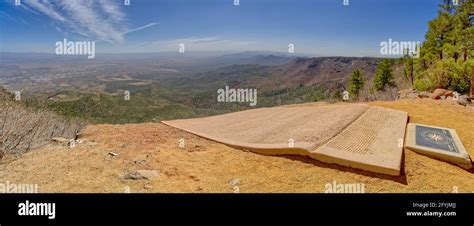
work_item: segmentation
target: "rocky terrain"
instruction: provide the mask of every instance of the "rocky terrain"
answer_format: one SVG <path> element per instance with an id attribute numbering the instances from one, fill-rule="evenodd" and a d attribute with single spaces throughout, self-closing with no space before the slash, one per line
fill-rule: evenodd
<path id="1" fill-rule="evenodd" d="M 405 89 L 398 91 L 397 99 L 410 99 L 427 98 L 440 101 L 452 104 L 458 104 L 463 106 L 467 106 L 472 104 L 472 100 L 474 97 L 470 97 L 467 95 L 461 95 L 453 91 L 445 89 L 437 88 L 433 93 L 425 91 L 419 92 L 412 88 L 410 89 Z"/>

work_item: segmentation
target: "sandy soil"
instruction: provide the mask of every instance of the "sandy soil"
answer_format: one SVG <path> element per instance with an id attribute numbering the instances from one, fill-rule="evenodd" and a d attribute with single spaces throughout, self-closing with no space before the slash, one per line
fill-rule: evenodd
<path id="1" fill-rule="evenodd" d="M 287 156 L 266 156 L 232 148 L 196 136 L 159 123 L 111 125 L 93 125 L 86 128 L 82 137 L 86 141 L 71 149 L 63 146 L 53 145 L 32 151 L 17 159 L 6 159 L 0 166 L 0 182 L 5 181 L 12 183 L 29 183 L 38 184 L 40 192 L 123 192 L 129 190 L 133 192 L 216 192 L 227 193 L 234 192 L 237 185 L 239 192 L 324 192 L 327 183 L 364 183 L 365 192 L 453 192 L 454 188 L 461 192 L 474 192 L 474 172 L 406 150 L 402 176 L 395 177 L 377 174 L 345 167 L 323 163 L 303 157 Z M 375 102 L 370 104 L 409 112 L 411 122 L 447 127 L 456 129 L 467 150 L 474 156 L 474 109 L 431 100 L 405 100 L 393 102 Z M 123 175 L 128 172 L 143 169 L 159 171 L 159 177 L 149 180 L 133 180 L 123 179 Z M 179 141 L 182 137 L 185 141 L 185 148 L 179 148 Z M 231 180 L 240 181 L 233 186 L 229 183 Z M 110 156 L 108 152 L 116 152 L 117 156 Z"/>

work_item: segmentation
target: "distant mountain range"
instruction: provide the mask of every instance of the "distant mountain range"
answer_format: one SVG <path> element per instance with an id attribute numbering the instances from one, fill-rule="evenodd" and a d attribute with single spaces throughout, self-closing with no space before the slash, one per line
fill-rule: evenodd
<path id="1" fill-rule="evenodd" d="M 214 85 L 217 86 L 229 85 L 238 86 L 251 86 L 261 89 L 265 91 L 270 90 L 292 88 L 303 86 L 312 86 L 331 83 L 345 84 L 348 78 L 355 69 L 360 69 L 366 79 L 371 80 L 375 74 L 377 65 L 382 59 L 378 58 L 327 57 L 309 58 L 298 57 L 296 58 L 289 58 L 282 56 L 267 55 L 267 56 L 258 55 L 253 57 L 260 60 L 254 62 L 265 62 L 265 59 L 269 59 L 265 65 L 255 63 L 249 64 L 245 63 L 226 66 L 210 71 L 183 78 L 178 81 L 176 85 L 187 85 L 191 87 L 205 87 Z"/>

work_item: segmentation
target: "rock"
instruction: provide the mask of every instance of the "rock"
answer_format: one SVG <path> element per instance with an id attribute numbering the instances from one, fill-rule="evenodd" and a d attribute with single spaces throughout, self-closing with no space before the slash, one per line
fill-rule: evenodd
<path id="1" fill-rule="evenodd" d="M 416 90 L 412 88 L 408 89 L 404 89 L 397 92 L 398 94 L 397 98 L 400 99 L 416 99 L 418 95 Z"/>
<path id="2" fill-rule="evenodd" d="M 153 186 L 149 184 L 145 184 L 144 187 L 144 189 L 148 190 L 153 188 Z"/>
<path id="3" fill-rule="evenodd" d="M 109 152 L 108 155 L 113 156 L 118 156 L 118 154 L 114 152 Z"/>
<path id="4" fill-rule="evenodd" d="M 421 98 L 429 98 L 433 95 L 429 92 L 423 91 L 419 93 L 418 92 L 418 97 Z"/>
<path id="5" fill-rule="evenodd" d="M 450 90 L 438 88 L 439 89 L 436 89 L 433 93 L 433 94 L 432 98 L 435 99 L 440 99 L 444 100 L 447 97 L 452 97 L 454 96 L 454 92 Z"/>
<path id="6" fill-rule="evenodd" d="M 454 98 L 451 96 L 447 96 L 445 101 L 448 103 L 456 105 L 457 103 L 456 99 L 455 101 Z"/>
<path id="7" fill-rule="evenodd" d="M 411 93 L 407 94 L 406 98 L 409 99 L 416 99 L 418 97 L 418 93 L 414 92 L 416 93 Z"/>
<path id="8" fill-rule="evenodd" d="M 447 96 L 445 100 L 447 101 L 445 102 L 455 102 L 454 98 L 451 96 Z"/>
<path id="9" fill-rule="evenodd" d="M 125 175 L 124 178 L 127 179 L 137 180 L 146 179 L 152 179 L 156 177 L 158 177 L 159 174 L 158 171 L 154 170 L 138 170 L 136 171 L 130 172 Z"/>
<path id="10" fill-rule="evenodd" d="M 454 93 L 453 91 L 448 90 L 447 93 L 446 91 L 444 95 L 447 97 L 453 97 Z"/>
<path id="11" fill-rule="evenodd" d="M 433 93 L 433 94 L 432 98 L 435 99 L 439 99 L 442 97 L 440 96 L 445 96 L 447 92 L 448 94 L 449 90 L 443 89 L 437 88 L 439 89 L 436 89 Z"/>
<path id="12" fill-rule="evenodd" d="M 146 163 L 146 160 L 145 159 L 142 159 L 138 160 L 134 160 L 134 164 L 138 164 L 141 165 Z"/>
<path id="13" fill-rule="evenodd" d="M 462 95 L 457 98 L 457 103 L 464 106 L 468 105 L 470 103 L 469 99 L 467 95 Z"/>

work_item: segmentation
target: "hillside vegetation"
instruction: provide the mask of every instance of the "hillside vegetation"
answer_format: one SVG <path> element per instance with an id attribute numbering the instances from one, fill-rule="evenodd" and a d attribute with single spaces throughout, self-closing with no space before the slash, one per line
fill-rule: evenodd
<path id="1" fill-rule="evenodd" d="M 362 89 L 360 99 L 364 101 L 375 100 L 395 100 L 397 89 L 408 86 L 402 76 L 402 67 L 394 60 L 390 60 L 390 65 L 393 69 L 393 76 L 398 86 L 386 90 L 369 92 L 369 88 L 374 80 L 378 65 L 383 60 L 378 58 L 326 57 L 320 58 L 297 58 L 285 64 L 268 66 L 256 65 L 234 65 L 221 67 L 211 71 L 198 73 L 188 76 L 181 76 L 173 77 L 157 82 L 150 81 L 141 83 L 137 82 L 139 78 L 108 81 L 102 81 L 103 92 L 73 90 L 59 92 L 48 97 L 40 96 L 25 99 L 26 104 L 32 107 L 51 110 L 67 117 L 79 118 L 94 123 L 128 123 L 157 122 L 171 119 L 201 117 L 255 108 L 247 102 L 235 103 L 217 102 L 217 90 L 225 87 L 254 89 L 258 90 L 257 107 L 269 107 L 290 104 L 320 101 L 320 100 L 341 101 L 343 92 L 348 89 L 347 83 L 353 70 L 360 70 L 364 79 L 368 85 Z M 130 99 L 125 98 L 125 91 L 130 91 Z"/>
<path id="2" fill-rule="evenodd" d="M 429 22 L 425 40 L 421 46 L 419 58 L 414 58 L 410 56 L 405 57 L 406 64 L 405 76 L 412 82 L 414 87 L 420 91 L 432 91 L 438 88 L 443 88 L 459 92 L 460 94 L 468 93 L 474 79 L 474 27 L 469 19 L 469 15 L 474 13 L 474 0 L 467 0 L 465 1 L 460 1 L 459 5 L 453 5 L 451 1 L 445 1 L 448 3 L 440 4 L 437 18 Z"/>

